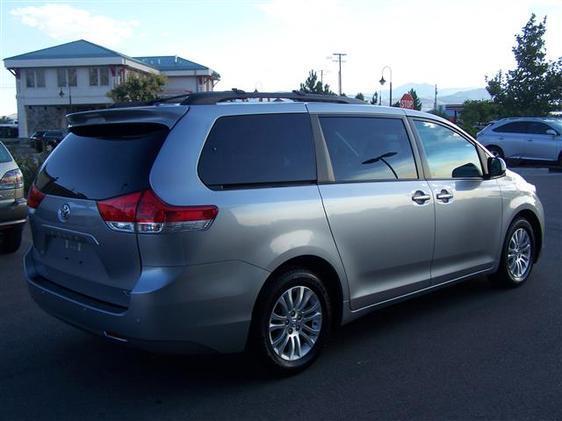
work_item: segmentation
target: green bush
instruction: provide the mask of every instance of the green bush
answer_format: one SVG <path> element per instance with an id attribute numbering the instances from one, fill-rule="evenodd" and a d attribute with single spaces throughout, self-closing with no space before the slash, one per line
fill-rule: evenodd
<path id="1" fill-rule="evenodd" d="M 25 190 L 26 196 L 29 189 L 36 177 L 39 169 L 47 157 L 49 153 L 43 153 L 39 154 L 32 154 L 34 155 L 25 154 L 15 155 L 14 158 L 23 174 Z"/>

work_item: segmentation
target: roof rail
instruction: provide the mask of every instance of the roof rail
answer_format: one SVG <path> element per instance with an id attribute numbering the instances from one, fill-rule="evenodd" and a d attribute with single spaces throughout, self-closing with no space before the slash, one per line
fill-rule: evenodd
<path id="1" fill-rule="evenodd" d="M 222 91 L 199 93 L 194 93 L 188 96 L 181 104 L 184 105 L 209 105 L 236 100 L 261 99 L 273 99 L 278 100 L 287 99 L 302 102 L 318 102 L 348 104 L 366 104 L 365 102 L 357 99 L 343 96 L 332 95 L 312 94 L 295 90 L 291 92 L 247 92 L 238 89 L 234 89 L 230 91 Z"/>

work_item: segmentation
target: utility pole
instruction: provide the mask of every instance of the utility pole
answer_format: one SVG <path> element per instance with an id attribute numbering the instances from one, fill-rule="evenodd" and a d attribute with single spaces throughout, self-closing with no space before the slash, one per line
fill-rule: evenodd
<path id="1" fill-rule="evenodd" d="M 434 110 L 437 111 L 437 97 L 438 93 L 437 84 L 435 84 L 435 88 L 434 101 Z"/>
<path id="2" fill-rule="evenodd" d="M 339 88 L 338 88 L 340 97 L 342 94 L 342 66 L 341 68 L 342 62 L 342 57 L 346 56 L 348 54 L 344 53 L 333 53 L 333 56 L 338 58 L 332 61 L 337 62 L 338 62 L 339 69 L 338 74 L 338 84 Z"/>
<path id="3" fill-rule="evenodd" d="M 321 79 L 321 83 L 322 87 L 324 86 L 323 81 L 323 77 L 324 71 L 322 68 L 320 71 Z"/>

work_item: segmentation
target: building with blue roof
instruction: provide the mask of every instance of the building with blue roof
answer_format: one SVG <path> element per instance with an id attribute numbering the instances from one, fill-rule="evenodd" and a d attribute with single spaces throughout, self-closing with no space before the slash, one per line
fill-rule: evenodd
<path id="1" fill-rule="evenodd" d="M 210 68 L 178 56 L 153 56 L 131 57 L 85 40 L 79 40 L 3 59 L 4 65 L 16 78 L 19 132 L 22 137 L 30 136 L 33 131 L 66 128 L 66 113 L 107 107 L 113 102 L 107 95 L 109 91 L 130 77 L 151 74 L 161 74 L 166 76 L 167 82 L 162 95 L 167 96 L 179 95 L 187 93 L 212 91 L 215 85 L 220 79 L 220 75 Z"/>

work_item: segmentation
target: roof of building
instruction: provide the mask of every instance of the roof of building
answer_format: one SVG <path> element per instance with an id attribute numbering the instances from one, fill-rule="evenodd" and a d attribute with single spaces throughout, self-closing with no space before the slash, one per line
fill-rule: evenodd
<path id="1" fill-rule="evenodd" d="M 54 59 L 106 58 L 113 57 L 120 57 L 160 71 L 177 71 L 212 70 L 205 66 L 177 56 L 155 56 L 131 57 L 110 49 L 88 41 L 82 39 L 70 42 L 7 58 L 3 60 L 31 60 Z"/>
<path id="2" fill-rule="evenodd" d="M 16 60 L 39 59 L 56 59 L 79 58 L 106 57 L 121 57 L 129 59 L 131 58 L 129 57 L 117 52 L 85 40 L 81 39 L 63 44 L 54 46 L 23 54 L 7 58 L 4 60 Z"/>
<path id="3" fill-rule="evenodd" d="M 135 59 L 139 60 L 150 66 L 155 68 L 161 71 L 171 71 L 178 70 L 176 71 L 191 70 L 208 70 L 209 68 L 200 64 L 191 61 L 178 56 L 145 56 L 141 57 L 135 57 Z"/>

